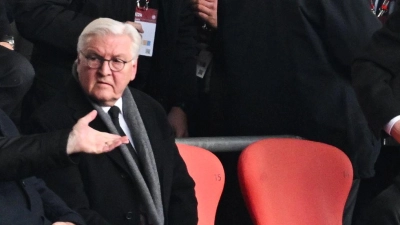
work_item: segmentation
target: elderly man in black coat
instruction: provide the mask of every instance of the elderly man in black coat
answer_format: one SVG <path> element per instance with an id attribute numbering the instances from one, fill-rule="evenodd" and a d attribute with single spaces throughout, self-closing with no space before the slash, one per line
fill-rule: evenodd
<path id="1" fill-rule="evenodd" d="M 70 207 L 82 215 L 88 224 L 99 225 L 117 224 L 191 225 L 197 224 L 197 203 L 194 191 L 194 180 L 189 176 L 186 166 L 177 149 L 173 133 L 163 109 L 155 100 L 140 91 L 128 87 L 128 83 L 135 78 L 139 45 L 141 37 L 132 25 L 105 18 L 100 18 L 90 23 L 83 31 L 78 40 L 78 54 L 73 71 L 73 78 L 68 82 L 65 90 L 40 108 L 33 114 L 31 127 L 37 132 L 71 128 L 78 118 L 95 108 L 99 115 L 90 125 L 97 130 L 116 133 L 126 133 L 132 144 L 122 145 L 118 150 L 97 156 L 81 155 L 79 164 L 47 174 L 43 177 L 48 185 L 67 202 Z"/>

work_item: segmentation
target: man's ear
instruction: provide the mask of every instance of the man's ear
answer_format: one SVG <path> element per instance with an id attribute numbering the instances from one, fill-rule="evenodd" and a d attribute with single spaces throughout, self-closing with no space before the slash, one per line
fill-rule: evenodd
<path id="1" fill-rule="evenodd" d="M 130 81 L 134 80 L 136 76 L 137 70 L 137 59 L 133 61 L 132 65 L 133 69 L 132 67 L 132 72 Z"/>

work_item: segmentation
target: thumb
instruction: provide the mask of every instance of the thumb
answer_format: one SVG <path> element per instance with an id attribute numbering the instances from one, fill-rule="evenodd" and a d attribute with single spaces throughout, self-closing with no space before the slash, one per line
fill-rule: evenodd
<path id="1" fill-rule="evenodd" d="M 79 122 L 83 123 L 87 125 L 96 118 L 97 114 L 97 111 L 96 110 L 92 110 L 92 111 L 80 119 L 79 118 Z"/>

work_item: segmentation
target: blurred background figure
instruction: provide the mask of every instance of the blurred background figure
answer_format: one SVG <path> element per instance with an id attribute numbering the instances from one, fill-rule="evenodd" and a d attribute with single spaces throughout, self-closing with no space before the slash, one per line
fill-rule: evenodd
<path id="1" fill-rule="evenodd" d="M 366 49 L 355 61 L 352 68 L 352 82 L 358 95 L 361 106 L 362 106 L 370 127 L 376 136 L 384 138 L 388 140 L 387 136 L 390 135 L 397 143 L 397 145 L 388 146 L 385 150 L 392 159 L 386 159 L 385 163 L 390 165 L 386 167 L 387 176 L 391 179 L 384 180 L 382 179 L 374 181 L 378 187 L 389 186 L 373 199 L 363 212 L 357 224 L 362 225 L 382 224 L 383 225 L 396 225 L 400 224 L 400 193 L 399 158 L 400 126 L 400 106 L 399 102 L 400 94 L 400 69 L 399 65 L 400 59 L 400 32 L 399 28 L 400 22 L 400 13 L 397 2 L 395 11 L 389 16 L 382 29 L 376 32 Z M 397 177 L 393 174 L 397 172 Z M 388 180 L 391 185 L 387 185 Z"/>
<path id="2" fill-rule="evenodd" d="M 382 26 L 371 10 L 370 5 L 365 0 L 348 1 L 292 0 L 266 1 L 258 0 L 250 2 L 235 0 L 219 0 L 216 8 L 213 1 L 193 0 L 192 4 L 198 17 L 209 27 L 216 26 L 214 41 L 218 47 L 213 52 L 213 66 L 208 85 L 209 89 L 206 100 L 208 114 L 201 120 L 201 128 L 197 130 L 201 136 L 249 136 L 272 135 L 293 135 L 333 145 L 344 151 L 352 161 L 355 180 L 345 209 L 344 224 L 351 224 L 353 212 L 361 179 L 374 176 L 374 165 L 380 149 L 380 141 L 370 130 L 359 105 L 350 81 L 351 64 L 354 58 L 370 39 L 373 33 Z M 238 154 L 234 153 L 218 153 L 227 171 L 227 184 L 222 197 L 217 218 L 217 224 L 247 224 L 251 223 L 245 212 L 235 174 Z"/>

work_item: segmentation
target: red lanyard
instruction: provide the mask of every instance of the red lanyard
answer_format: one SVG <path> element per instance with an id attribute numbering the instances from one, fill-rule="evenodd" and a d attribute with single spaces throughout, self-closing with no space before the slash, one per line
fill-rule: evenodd
<path id="1" fill-rule="evenodd" d="M 379 9 L 377 16 L 378 18 L 382 16 L 386 13 L 388 12 L 389 4 L 391 0 L 384 0 L 380 8 Z M 375 8 L 375 3 L 374 5 L 373 0 L 370 0 L 370 4 L 371 10 L 374 14 L 375 15 L 376 15 Z"/>

